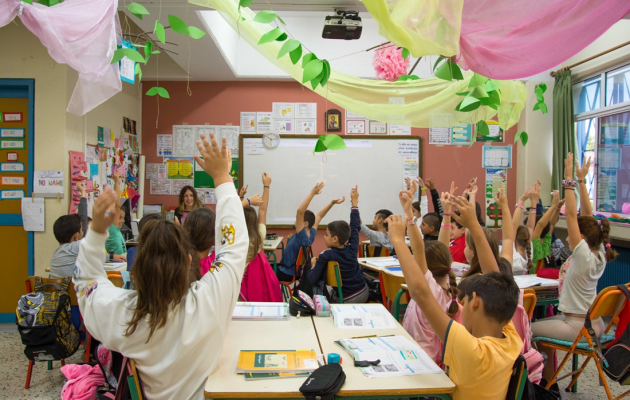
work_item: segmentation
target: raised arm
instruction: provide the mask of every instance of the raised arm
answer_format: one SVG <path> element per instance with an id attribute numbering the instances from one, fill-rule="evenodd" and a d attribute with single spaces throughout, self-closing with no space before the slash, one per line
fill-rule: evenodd
<path id="1" fill-rule="evenodd" d="M 85 236 L 87 232 L 87 224 L 88 220 L 87 209 L 87 204 L 86 191 L 85 182 L 81 181 L 76 183 L 77 190 L 79 190 L 81 198 L 78 207 L 78 214 L 81 219 L 81 224 L 83 231 L 83 235 Z"/>
<path id="2" fill-rule="evenodd" d="M 358 207 L 359 195 L 358 188 L 357 184 L 354 189 L 352 187 L 350 196 L 351 200 L 350 226 L 351 230 L 351 235 L 348 242 L 349 249 L 350 253 L 356 255 L 359 249 L 359 232 L 361 223 L 360 222 L 360 215 Z"/>
<path id="3" fill-rule="evenodd" d="M 417 177 L 418 183 L 418 188 L 420 191 L 419 201 L 420 203 L 420 214 L 421 218 L 428 213 L 428 198 L 427 193 L 428 191 L 426 185 L 424 181 L 421 177 Z"/>
<path id="4" fill-rule="evenodd" d="M 495 200 L 501 209 L 503 217 L 502 224 L 502 239 L 503 237 L 501 252 L 501 256 L 507 260 L 512 264 L 513 258 L 515 232 L 513 232 L 513 226 L 511 213 L 510 211 L 506 194 L 506 190 L 502 182 L 501 189 L 496 195 Z"/>
<path id="5" fill-rule="evenodd" d="M 421 269 L 424 267 L 422 271 L 423 275 L 427 273 L 427 266 L 421 262 L 420 255 L 422 255 L 424 260 L 424 245 L 423 238 L 416 223 L 407 223 L 407 229 L 414 258 L 416 259 L 416 262 Z M 412 204 L 414 200 L 413 191 L 403 191 L 399 193 L 399 199 L 404 211 L 405 220 L 408 222 L 413 220 L 413 213 Z"/>
<path id="6" fill-rule="evenodd" d="M 416 259 L 413 258 L 405 242 L 405 228 L 409 222 L 406 218 L 402 219 L 400 215 L 393 215 L 387 218 L 389 230 L 390 239 L 396 251 L 397 256 L 411 296 L 421 309 L 424 315 L 441 341 L 444 341 L 447 328 L 450 322 L 450 318 L 442 309 L 434 297 L 426 280 L 425 275 L 428 269 L 426 262 L 424 251 L 424 243 L 420 241 Z M 416 260 L 420 261 L 418 265 Z"/>
<path id="7" fill-rule="evenodd" d="M 450 197 L 454 195 L 454 194 L 457 189 L 454 185 L 456 185 L 452 181 L 450 192 L 441 194 L 441 202 L 443 209 L 443 215 L 442 226 L 439 233 L 438 237 L 438 241 L 443 242 L 448 248 L 450 245 L 451 218 L 451 211 L 452 209 L 450 201 Z"/>
<path id="8" fill-rule="evenodd" d="M 338 204 L 342 204 L 345 200 L 345 196 L 339 199 L 335 199 L 331 200 L 331 202 L 326 205 L 316 214 L 315 223 L 313 227 L 317 230 L 319 225 L 321 221 L 327 214 L 334 205 Z"/>
<path id="9" fill-rule="evenodd" d="M 578 224 L 577 215 L 577 204 L 573 187 L 564 187 L 565 193 L 565 214 L 568 233 L 568 241 L 571 252 L 582 239 Z M 573 174 L 573 153 L 568 153 L 567 158 L 565 161 L 565 165 L 564 174 L 565 180 L 572 180 Z"/>
<path id="10" fill-rule="evenodd" d="M 531 196 L 532 188 L 528 188 L 525 192 L 518 200 L 515 209 L 513 216 L 512 215 L 513 234 L 516 234 L 519 225 L 521 221 L 522 211 L 525 203 Z"/>
<path id="11" fill-rule="evenodd" d="M 440 216 L 444 215 L 443 214 L 443 209 L 442 205 L 440 201 L 440 196 L 437 190 L 434 182 L 433 179 L 429 178 L 428 180 L 427 178 L 427 186 L 431 193 L 432 200 L 434 208 L 434 212 L 435 212 Z"/>
<path id="12" fill-rule="evenodd" d="M 261 224 L 266 225 L 266 215 L 268 207 L 269 197 L 270 185 L 272 181 L 271 176 L 266 172 L 262 174 L 263 189 L 263 193 L 262 202 L 259 208 L 258 217 L 258 223 Z"/>
<path id="13" fill-rule="evenodd" d="M 475 207 L 474 203 L 470 203 L 462 197 L 452 196 L 453 207 L 461 214 L 457 217 L 453 216 L 461 225 L 466 227 L 472 236 L 474 241 L 477 254 L 481 267 L 483 273 L 496 272 L 500 272 L 498 266 L 497 261 L 485 236 L 485 234 L 477 219 Z"/>
<path id="14" fill-rule="evenodd" d="M 576 161 L 575 167 L 576 169 L 576 175 L 579 183 L 580 205 L 580 216 L 593 216 L 592 208 L 588 191 L 586 184 L 586 178 L 589 172 L 591 161 L 591 157 L 589 157 L 587 161 L 585 156 L 583 162 L 583 167 L 580 169 Z"/>
<path id="15" fill-rule="evenodd" d="M 299 233 L 304 227 L 304 215 L 308 208 L 308 207 L 314 196 L 320 194 L 324 186 L 324 182 L 319 182 L 313 187 L 297 210 L 295 223 L 296 233 Z"/>
<path id="16" fill-rule="evenodd" d="M 543 215 L 536 225 L 531 236 L 531 240 L 533 241 L 541 237 L 542 232 L 547 225 L 551 221 L 552 216 L 556 211 L 557 206 L 559 198 L 559 192 L 556 190 L 553 191 L 553 196 L 551 205 L 548 209 Z"/>
<path id="17" fill-rule="evenodd" d="M 530 207 L 527 224 L 526 226 L 529 232 L 531 238 L 533 235 L 534 228 L 536 223 L 536 213 L 537 215 L 536 207 L 539 202 L 540 198 L 540 181 L 539 179 L 532 189 L 532 193 L 530 199 Z M 516 235 L 516 231 L 514 231 L 514 235 Z"/>

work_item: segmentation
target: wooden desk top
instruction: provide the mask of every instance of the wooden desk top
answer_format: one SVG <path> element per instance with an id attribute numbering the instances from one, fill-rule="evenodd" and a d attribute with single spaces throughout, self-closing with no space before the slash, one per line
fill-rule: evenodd
<path id="1" fill-rule="evenodd" d="M 285 321 L 231 321 L 225 339 L 222 351 L 215 370 L 208 378 L 204 394 L 206 398 L 302 398 L 299 388 L 304 382 L 304 378 L 273 379 L 249 381 L 245 381 L 244 376 L 235 373 L 239 350 L 291 350 L 312 349 L 318 354 L 322 354 L 313 325 L 311 317 L 293 318 Z"/>
<path id="2" fill-rule="evenodd" d="M 320 318 L 314 317 L 313 320 L 324 354 L 337 353 L 342 356 L 342 366 L 346 375 L 346 381 L 337 396 L 363 396 L 376 398 L 377 396 L 400 395 L 400 397 L 406 397 L 414 395 L 453 393 L 456 385 L 443 373 L 437 374 L 402 376 L 386 378 L 375 378 L 371 379 L 364 376 L 360 369 L 354 366 L 351 356 L 333 342 L 343 338 L 348 338 L 375 335 L 383 336 L 390 335 L 397 335 L 405 337 L 413 342 L 414 340 L 402 327 L 397 321 L 396 329 L 362 330 L 349 330 L 335 329 L 332 317 L 326 318 Z"/>
<path id="3" fill-rule="evenodd" d="M 281 242 L 282 244 L 283 237 L 279 236 L 274 240 L 264 240 L 263 250 L 266 251 L 276 250 L 280 244 Z"/>

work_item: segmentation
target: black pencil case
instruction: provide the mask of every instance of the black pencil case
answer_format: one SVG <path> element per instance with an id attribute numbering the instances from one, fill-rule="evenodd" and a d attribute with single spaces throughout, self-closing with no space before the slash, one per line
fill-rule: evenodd
<path id="1" fill-rule="evenodd" d="M 334 400 L 336 394 L 341 388 L 346 380 L 346 376 L 340 364 L 329 364 L 320 367 L 311 374 L 302 385 L 299 390 L 307 400 Z"/>

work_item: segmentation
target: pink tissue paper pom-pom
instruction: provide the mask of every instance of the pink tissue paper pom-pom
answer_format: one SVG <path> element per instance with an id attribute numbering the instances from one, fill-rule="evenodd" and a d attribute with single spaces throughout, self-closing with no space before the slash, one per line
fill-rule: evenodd
<path id="1" fill-rule="evenodd" d="M 405 61 L 402 56 L 402 49 L 399 49 L 395 46 L 390 45 L 377 49 L 374 55 L 373 64 L 376 73 L 377 79 L 384 80 L 392 82 L 397 80 L 401 76 L 406 74 L 409 66 L 410 58 L 409 56 Z"/>
<path id="2" fill-rule="evenodd" d="M 626 214 L 630 214 L 630 203 L 624 203 L 622 206 L 622 213 Z"/>
<path id="3" fill-rule="evenodd" d="M 565 207 L 567 206 L 563 205 L 560 210 L 560 214 L 563 215 L 565 215 Z"/>

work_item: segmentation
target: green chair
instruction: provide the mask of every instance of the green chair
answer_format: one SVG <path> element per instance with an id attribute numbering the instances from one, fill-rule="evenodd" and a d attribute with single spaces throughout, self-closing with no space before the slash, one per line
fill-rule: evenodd
<path id="1" fill-rule="evenodd" d="M 343 303 L 342 281 L 339 268 L 339 264 L 336 262 L 330 261 L 327 266 L 326 275 L 326 285 L 330 286 L 337 289 L 340 303 Z"/>

